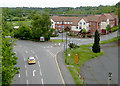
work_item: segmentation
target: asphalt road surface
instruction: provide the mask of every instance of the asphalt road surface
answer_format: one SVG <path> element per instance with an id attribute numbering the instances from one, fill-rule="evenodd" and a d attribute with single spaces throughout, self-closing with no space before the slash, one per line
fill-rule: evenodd
<path id="1" fill-rule="evenodd" d="M 118 42 L 113 42 L 111 43 L 102 45 L 101 47 L 104 52 L 104 55 L 103 55 L 98 58 L 96 58 L 89 60 L 82 65 L 81 69 L 81 73 L 85 79 L 85 83 L 90 84 L 108 84 L 108 73 L 111 72 L 112 74 L 111 80 L 110 83 L 113 84 L 118 84 Z"/>
<path id="2" fill-rule="evenodd" d="M 58 70 L 58 68 L 56 64 L 55 57 L 56 53 L 60 51 L 62 49 L 64 49 L 63 44 L 60 46 L 59 47 L 57 43 L 56 45 L 58 46 L 54 47 L 54 43 L 35 42 L 22 40 L 18 40 L 16 46 L 14 46 L 14 50 L 13 50 L 16 54 L 17 57 L 19 57 L 18 62 L 17 67 L 20 67 L 20 74 L 17 74 L 14 79 L 12 84 L 63 84 L 63 83 L 62 79 Z M 27 61 L 28 57 L 32 57 L 30 56 L 35 56 L 36 60 L 36 64 L 30 65 L 28 65 Z"/>

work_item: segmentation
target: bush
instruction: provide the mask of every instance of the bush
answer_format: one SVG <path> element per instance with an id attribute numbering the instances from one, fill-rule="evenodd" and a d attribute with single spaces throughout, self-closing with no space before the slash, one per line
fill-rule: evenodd
<path id="1" fill-rule="evenodd" d="M 13 17 L 13 21 L 19 21 L 21 19 L 19 17 L 15 17 L 14 19 Z"/>
<path id="2" fill-rule="evenodd" d="M 20 18 L 20 21 L 25 21 L 25 18 Z"/>
<path id="3" fill-rule="evenodd" d="M 79 46 L 73 43 L 70 43 L 68 46 L 71 48 L 75 48 L 79 47 Z"/>
<path id="4" fill-rule="evenodd" d="M 88 34 L 87 37 L 91 38 L 93 36 L 90 34 Z"/>
<path id="5" fill-rule="evenodd" d="M 118 30 L 118 27 L 115 27 L 111 29 L 112 31 L 113 32 L 114 32 Z"/>

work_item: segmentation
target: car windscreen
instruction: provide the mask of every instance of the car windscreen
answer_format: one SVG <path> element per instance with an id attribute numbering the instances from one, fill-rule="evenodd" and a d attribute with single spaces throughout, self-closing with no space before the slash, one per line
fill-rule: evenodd
<path id="1" fill-rule="evenodd" d="M 30 61 L 33 61 L 35 59 L 30 59 Z"/>

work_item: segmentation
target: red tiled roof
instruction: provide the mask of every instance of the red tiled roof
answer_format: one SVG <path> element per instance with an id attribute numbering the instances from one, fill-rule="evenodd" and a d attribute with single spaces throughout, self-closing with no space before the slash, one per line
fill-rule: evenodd
<path id="1" fill-rule="evenodd" d="M 110 14 L 103 14 L 108 18 L 106 19 L 114 20 L 114 17 Z"/>
<path id="2" fill-rule="evenodd" d="M 95 15 L 89 15 L 91 16 L 87 16 L 88 21 L 93 21 L 97 22 L 98 21 L 100 17 Z"/>
<path id="3" fill-rule="evenodd" d="M 63 22 L 61 21 L 68 22 L 72 22 L 72 25 L 78 25 L 78 22 L 83 18 L 79 17 L 64 17 L 58 16 L 54 16 L 50 18 L 52 19 L 52 20 L 56 22 Z"/>

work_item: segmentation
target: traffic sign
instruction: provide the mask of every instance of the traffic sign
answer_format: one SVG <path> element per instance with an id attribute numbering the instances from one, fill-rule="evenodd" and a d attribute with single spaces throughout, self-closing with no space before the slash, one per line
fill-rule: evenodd
<path id="1" fill-rule="evenodd" d="M 78 54 L 75 54 L 75 64 L 79 64 L 79 58 Z"/>

